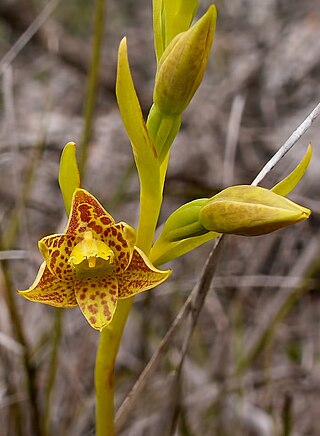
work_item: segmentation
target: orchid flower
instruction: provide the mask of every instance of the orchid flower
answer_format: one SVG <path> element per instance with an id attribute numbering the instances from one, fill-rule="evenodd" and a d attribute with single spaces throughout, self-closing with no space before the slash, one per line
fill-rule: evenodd
<path id="1" fill-rule="evenodd" d="M 70 217 L 65 233 L 52 235 L 45 237 L 39 241 L 39 249 L 44 259 L 37 276 L 30 288 L 24 291 L 18 291 L 20 295 L 32 301 L 40 302 L 57 307 L 73 307 L 78 305 L 89 323 L 93 328 L 101 330 L 111 322 L 116 308 L 118 299 L 125 299 L 143 291 L 151 289 L 163 282 L 171 274 L 171 270 L 161 271 L 155 268 L 143 252 L 135 246 L 135 232 L 129 225 L 123 222 L 117 223 L 114 220 L 91 194 L 83 189 L 76 189 L 73 196 Z"/>

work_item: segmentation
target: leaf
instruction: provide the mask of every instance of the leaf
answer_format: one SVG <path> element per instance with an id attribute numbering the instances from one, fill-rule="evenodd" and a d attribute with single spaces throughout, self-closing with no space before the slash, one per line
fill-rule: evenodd
<path id="1" fill-rule="evenodd" d="M 285 196 L 291 192 L 296 186 L 304 175 L 309 164 L 312 156 L 312 147 L 309 143 L 307 151 L 301 161 L 291 173 L 284 179 L 272 188 L 272 191 L 278 195 Z"/>
<path id="2" fill-rule="evenodd" d="M 159 163 L 156 149 L 150 138 L 143 116 L 141 108 L 134 86 L 128 61 L 126 40 L 124 37 L 119 45 L 116 90 L 117 99 L 120 111 L 123 122 L 131 142 L 134 156 L 139 174 L 141 185 L 142 183 L 146 189 L 147 185 L 151 187 L 159 183 Z"/>
<path id="3" fill-rule="evenodd" d="M 160 164 L 156 149 L 149 135 L 143 116 L 139 101 L 134 86 L 128 61 L 126 39 L 124 38 L 119 45 L 116 90 L 117 99 L 122 119 L 131 143 L 134 157 L 139 176 L 140 184 L 140 216 L 137 234 L 137 245 L 147 253 L 151 245 L 160 207 L 162 194 L 160 180 Z"/>
<path id="4" fill-rule="evenodd" d="M 196 248 L 205 243 L 221 235 L 220 233 L 212 232 L 207 232 L 206 234 L 185 239 L 181 241 L 175 242 L 170 242 L 170 243 L 163 241 L 160 242 L 156 241 L 150 252 L 149 258 L 154 265 L 159 266 L 168 262 L 176 258 L 180 257 Z"/>
<path id="5" fill-rule="evenodd" d="M 76 145 L 74 142 L 70 142 L 65 145 L 62 153 L 60 161 L 59 179 L 59 183 L 63 198 L 65 206 L 66 211 L 69 216 L 71 208 L 73 194 L 76 189 L 80 187 L 80 176 L 77 162 L 76 157 Z"/>

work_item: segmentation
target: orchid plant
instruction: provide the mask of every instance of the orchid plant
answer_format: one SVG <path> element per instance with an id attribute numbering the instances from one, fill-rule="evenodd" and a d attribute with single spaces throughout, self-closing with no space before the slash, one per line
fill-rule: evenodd
<path id="1" fill-rule="evenodd" d="M 207 65 L 214 35 L 217 14 L 215 6 L 211 5 L 203 16 L 192 25 L 198 7 L 197 0 L 153 0 L 154 41 L 157 64 L 153 101 L 147 120 L 144 119 L 129 67 L 126 38 L 119 45 L 116 91 L 121 116 L 132 146 L 133 154 L 140 181 L 140 214 L 136 231 L 124 222 L 117 223 L 93 195 L 82 188 L 77 164 L 75 144 L 71 142 L 65 146 L 61 159 L 59 181 L 69 219 L 65 232 L 45 237 L 39 241 L 39 248 L 44 260 L 37 276 L 30 288 L 18 293 L 29 300 L 66 308 L 78 305 L 91 327 L 100 331 L 100 342 L 98 347 L 95 374 L 96 396 L 96 432 L 98 436 L 110 436 L 114 434 L 114 374 L 115 362 L 124 327 L 135 295 L 158 286 L 170 276 L 172 270 L 158 270 L 159 266 L 184 254 L 217 237 L 223 232 L 249 236 L 265 234 L 308 218 L 310 211 L 283 197 L 295 187 L 305 172 L 311 157 L 311 147 L 294 171 L 271 190 L 249 185 L 229 187 L 211 198 L 201 198 L 181 206 L 165 221 L 161 234 L 154 243 L 154 236 L 162 203 L 164 183 L 172 144 L 179 131 L 182 115 L 200 84 Z"/>

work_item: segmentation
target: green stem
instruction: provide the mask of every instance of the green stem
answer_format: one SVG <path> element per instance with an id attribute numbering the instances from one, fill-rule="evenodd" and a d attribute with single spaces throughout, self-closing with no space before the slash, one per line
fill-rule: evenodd
<path id="1" fill-rule="evenodd" d="M 112 321 L 106 328 L 101 331 L 96 360 L 95 373 L 96 403 L 96 436 L 115 436 L 114 423 L 114 386 L 115 382 L 114 378 L 115 362 L 126 321 L 132 306 L 133 298 L 129 298 L 124 300 L 119 300 L 116 312 Z"/>
<path id="2" fill-rule="evenodd" d="M 133 298 L 129 298 L 124 300 L 119 300 L 113 320 L 101 333 L 96 359 L 95 376 L 96 398 L 96 436 L 114 436 L 114 392 L 115 362 L 124 329 L 133 302 Z M 144 251 L 148 256 L 154 237 L 154 233 L 162 201 L 162 196 L 153 199 L 152 201 L 146 196 L 141 195 L 140 212 L 140 217 L 137 232 L 137 238 L 136 245 Z M 152 213 L 148 213 L 148 209 Z"/>
<path id="3" fill-rule="evenodd" d="M 96 0 L 95 8 L 94 36 L 93 41 L 92 52 L 90 64 L 90 68 L 87 80 L 87 85 L 86 98 L 84 112 L 84 128 L 82 142 L 80 148 L 79 165 L 80 175 L 82 180 L 84 175 L 88 152 L 88 145 L 91 137 L 94 111 L 98 86 L 103 37 L 106 11 L 106 0 Z"/>
<path id="4" fill-rule="evenodd" d="M 96 400 L 96 436 L 112 436 L 115 434 L 114 423 L 114 392 L 115 362 L 125 325 L 133 302 L 133 298 L 123 300 L 119 300 L 113 320 L 101 333 L 97 354 L 95 372 Z M 136 244 L 148 257 L 153 241 L 156 227 L 162 203 L 162 194 L 169 156 L 169 149 L 180 127 L 181 117 L 178 117 L 174 120 L 164 120 L 161 114 L 154 123 L 147 123 L 148 130 L 152 137 L 156 148 L 162 152 L 161 157 L 162 164 L 160 172 L 160 186 L 155 187 L 151 195 L 150 187 L 145 186 L 142 182 L 140 188 L 140 211 Z"/>

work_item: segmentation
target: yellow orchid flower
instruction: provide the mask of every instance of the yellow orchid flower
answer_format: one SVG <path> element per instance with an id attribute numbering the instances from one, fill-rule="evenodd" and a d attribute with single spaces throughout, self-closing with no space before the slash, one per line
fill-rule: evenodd
<path id="1" fill-rule="evenodd" d="M 143 252 L 138 248 L 134 246 L 135 238 L 135 232 L 128 224 L 121 222 L 116 224 L 113 219 L 90 193 L 82 189 L 76 189 L 73 196 L 70 217 L 65 233 L 48 236 L 39 241 L 39 249 L 45 261 L 41 266 L 34 282 L 28 290 L 17 292 L 31 301 L 41 302 L 57 307 L 73 307 L 78 305 L 89 323 L 93 328 L 101 330 L 111 322 L 115 311 L 118 299 L 124 299 L 146 290 L 153 288 L 163 282 L 171 274 L 171 270 L 161 271 L 155 268 Z"/>

